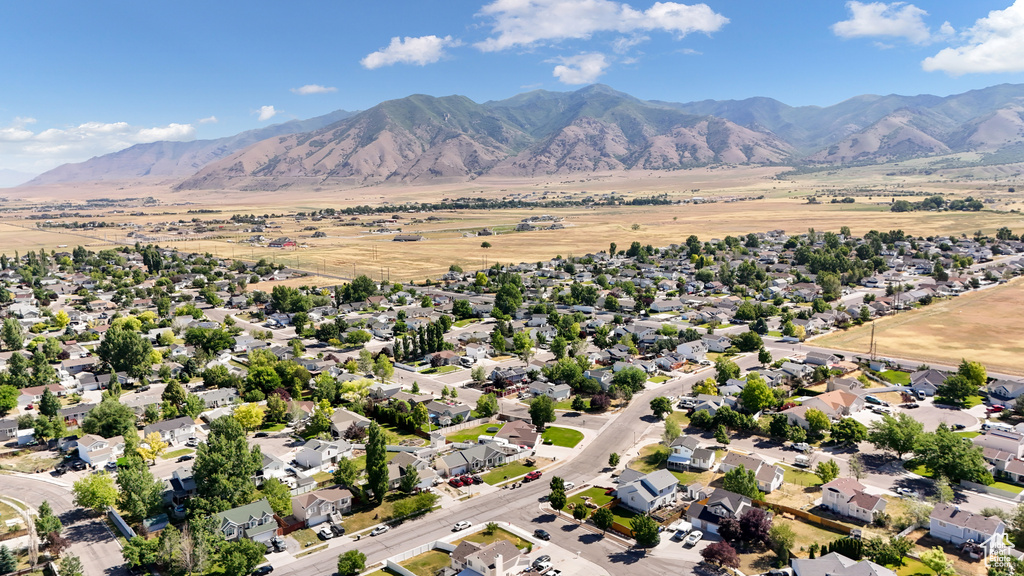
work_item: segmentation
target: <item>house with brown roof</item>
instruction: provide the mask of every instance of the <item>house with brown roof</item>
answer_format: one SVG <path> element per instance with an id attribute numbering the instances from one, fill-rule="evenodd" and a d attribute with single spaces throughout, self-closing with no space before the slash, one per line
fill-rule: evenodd
<path id="1" fill-rule="evenodd" d="M 529 559 L 518 550 L 513 543 L 508 540 L 503 539 L 486 546 L 465 540 L 459 544 L 451 554 L 451 567 L 459 574 L 467 576 L 508 576 L 526 571 L 529 567 Z"/>
<path id="2" fill-rule="evenodd" d="M 842 390 L 833 390 L 804 401 L 801 405 L 811 408 L 816 408 L 832 418 L 840 419 L 850 415 L 863 409 L 864 405 L 864 399 L 856 394 Z"/>
<path id="3" fill-rule="evenodd" d="M 723 460 L 719 468 L 720 472 L 727 473 L 736 468 L 740 467 L 754 472 L 758 485 L 758 489 L 767 494 L 779 488 L 784 480 L 784 471 L 781 467 L 770 465 L 758 456 L 743 454 L 736 452 L 729 452 Z"/>
<path id="4" fill-rule="evenodd" d="M 878 496 L 865 493 L 865 487 L 854 478 L 837 478 L 822 486 L 822 506 L 844 516 L 852 517 L 867 523 L 873 522 L 876 516 L 883 513 L 887 502 Z"/>
<path id="5" fill-rule="evenodd" d="M 292 509 L 292 515 L 298 520 L 303 521 L 306 527 L 312 527 L 330 520 L 332 514 L 337 513 L 345 514 L 351 511 L 352 503 L 352 495 L 349 490 L 341 488 L 329 488 L 306 493 L 295 496 L 291 499 Z"/>
<path id="6" fill-rule="evenodd" d="M 531 423 L 521 420 L 514 420 L 507 423 L 495 434 L 495 438 L 502 439 L 512 445 L 525 446 L 529 448 L 534 448 L 540 437 L 539 433 Z"/>

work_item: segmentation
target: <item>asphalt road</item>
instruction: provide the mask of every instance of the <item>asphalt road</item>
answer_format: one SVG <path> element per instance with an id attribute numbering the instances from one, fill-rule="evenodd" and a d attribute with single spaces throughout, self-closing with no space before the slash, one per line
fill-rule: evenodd
<path id="1" fill-rule="evenodd" d="M 49 503 L 64 525 L 63 535 L 71 542 L 69 552 L 79 557 L 84 565 L 86 576 L 116 576 L 127 575 L 120 547 L 102 519 L 91 512 L 77 507 L 73 504 L 73 497 L 68 488 L 32 478 L 12 475 L 2 475 L 0 479 L 0 492 L 27 503 L 36 509 L 45 500 Z"/>

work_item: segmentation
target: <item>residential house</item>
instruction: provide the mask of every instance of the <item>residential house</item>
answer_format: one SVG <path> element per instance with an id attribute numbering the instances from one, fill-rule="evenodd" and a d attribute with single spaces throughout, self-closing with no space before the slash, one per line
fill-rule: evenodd
<path id="1" fill-rule="evenodd" d="M 1016 399 L 1022 394 L 1024 394 L 1024 382 L 1011 381 L 1003 379 L 999 379 L 990 383 L 986 387 L 992 397 L 1003 402 L 1008 402 Z"/>
<path id="2" fill-rule="evenodd" d="M 495 438 L 503 440 L 509 444 L 515 446 L 524 446 L 531 449 L 535 447 L 540 438 L 540 434 L 532 424 L 523 420 L 513 420 L 504 424 L 499 431 L 495 434 Z"/>
<path id="3" fill-rule="evenodd" d="M 813 559 L 792 558 L 791 565 L 794 576 L 897 576 L 895 571 L 868 560 L 856 561 L 838 553 L 832 552 Z"/>
<path id="4" fill-rule="evenodd" d="M 507 368 L 495 367 L 490 374 L 490 379 L 495 382 L 502 382 L 508 384 L 517 384 L 526 380 L 528 376 L 527 370 L 523 367 L 511 367 Z"/>
<path id="5" fill-rule="evenodd" d="M 990 429 L 983 434 L 972 438 L 972 442 L 977 446 L 980 446 L 984 449 L 995 449 L 1001 451 L 1010 453 L 1014 458 L 1019 459 L 1024 458 L 1024 434 L 1013 431 Z"/>
<path id="6" fill-rule="evenodd" d="M 987 553 L 991 553 L 994 545 L 1002 543 L 1006 529 L 1005 523 L 997 516 L 982 516 L 976 513 L 963 510 L 957 505 L 945 504 L 938 504 L 933 508 L 930 518 L 929 530 L 930 536 L 940 540 L 949 542 L 959 546 L 969 541 L 984 548 Z"/>
<path id="7" fill-rule="evenodd" d="M 934 369 L 927 369 L 914 372 L 910 374 L 910 386 L 914 392 L 923 392 L 929 396 L 934 396 L 939 386 L 943 384 L 947 376 L 945 373 Z"/>
<path id="8" fill-rule="evenodd" d="M 681 355 L 687 360 L 693 362 L 702 362 L 706 360 L 706 354 L 708 351 L 708 346 L 701 340 L 681 343 L 676 347 L 676 352 Z"/>
<path id="9" fill-rule="evenodd" d="M 198 393 L 199 398 L 202 399 L 207 409 L 212 409 L 232 405 L 239 399 L 237 389 L 233 388 L 222 388 Z"/>
<path id="10" fill-rule="evenodd" d="M 737 402 L 735 398 L 730 397 L 718 396 L 704 394 L 700 394 L 696 397 L 697 403 L 694 408 L 694 411 L 705 410 L 712 416 L 723 406 L 728 406 L 733 409 L 736 409 Z"/>
<path id="11" fill-rule="evenodd" d="M 49 389 L 51 393 L 57 396 L 64 396 L 66 393 L 66 388 L 57 384 L 28 387 L 20 389 L 20 394 L 18 397 L 18 407 L 24 410 L 30 405 L 36 405 L 42 398 L 44 391 Z"/>
<path id="12" fill-rule="evenodd" d="M 274 518 L 274 513 L 267 499 L 265 498 L 252 503 L 215 514 L 220 531 L 228 542 L 246 538 L 258 542 L 267 542 L 278 533 L 278 525 Z"/>
<path id="13" fill-rule="evenodd" d="M 334 438 L 343 438 L 346 432 L 350 426 L 355 425 L 356 427 L 365 429 L 369 427 L 371 421 L 363 416 L 343 408 L 337 408 L 332 416 L 331 431 Z"/>
<path id="14" fill-rule="evenodd" d="M 727 518 L 738 520 L 743 513 L 752 506 L 751 498 L 722 489 L 715 489 L 711 495 L 690 505 L 686 513 L 687 519 L 694 528 L 713 534 L 718 534 L 718 527 L 721 521 Z"/>
<path id="15" fill-rule="evenodd" d="M 351 511 L 352 503 L 352 495 L 349 490 L 341 488 L 329 488 L 306 493 L 295 496 L 291 499 L 292 514 L 295 518 L 304 522 L 305 527 L 309 528 L 330 520 L 333 514 L 338 513 L 343 514 Z"/>
<path id="16" fill-rule="evenodd" d="M 60 408 L 59 413 L 68 427 L 75 427 L 79 426 L 88 414 L 98 404 L 90 403 L 80 403 Z"/>
<path id="17" fill-rule="evenodd" d="M 411 469 L 416 470 L 418 481 L 414 488 L 422 490 L 428 489 L 432 486 L 437 475 L 436 471 L 430 467 L 429 462 L 418 457 L 414 454 L 409 452 L 400 452 L 393 458 L 387 464 L 389 482 L 389 489 L 399 489 L 402 479 Z"/>
<path id="18" fill-rule="evenodd" d="M 0 441 L 5 441 L 13 439 L 17 437 L 18 425 L 17 419 L 10 418 L 12 419 L 0 419 Z"/>
<path id="19" fill-rule="evenodd" d="M 171 504 L 178 505 L 184 504 L 188 499 L 195 494 L 196 486 L 193 473 L 193 469 L 191 464 L 179 467 L 173 471 L 170 479 L 166 481 L 165 486 L 164 501 Z"/>
<path id="20" fill-rule="evenodd" d="M 447 426 L 465 421 L 470 417 L 472 410 L 470 406 L 458 403 L 444 403 L 437 401 L 429 401 L 426 406 L 430 420 L 436 424 L 442 426 Z"/>
<path id="21" fill-rule="evenodd" d="M 840 362 L 840 358 L 833 354 L 813 352 L 808 352 L 805 357 L 805 364 L 816 366 L 832 366 L 837 364 Z"/>
<path id="22" fill-rule="evenodd" d="M 710 336 L 705 336 L 700 340 L 706 347 L 707 351 L 719 353 L 724 352 L 732 346 L 732 342 L 728 337 L 721 335 L 712 335 Z"/>
<path id="23" fill-rule="evenodd" d="M 864 400 L 861 396 L 848 392 L 838 390 L 834 390 L 805 400 L 802 404 L 804 407 L 815 408 L 823 412 L 831 418 L 840 419 L 860 411 L 864 408 Z"/>
<path id="24" fill-rule="evenodd" d="M 767 494 L 779 488 L 784 480 L 784 471 L 781 467 L 770 465 L 759 456 L 743 454 L 736 452 L 729 452 L 723 460 L 719 468 L 720 472 L 727 473 L 736 468 L 741 467 L 754 472 L 759 490 Z"/>
<path id="25" fill-rule="evenodd" d="M 620 484 L 616 491 L 616 495 L 620 500 L 620 504 L 627 508 L 640 513 L 648 513 L 664 507 L 673 505 L 676 500 L 676 489 L 678 485 L 678 480 L 669 470 L 658 470 L 625 484 Z"/>
<path id="26" fill-rule="evenodd" d="M 886 501 L 878 496 L 865 493 L 865 487 L 854 478 L 837 478 L 822 486 L 822 506 L 844 516 L 852 517 L 867 523 L 873 522 L 876 517 L 884 512 Z"/>
<path id="27" fill-rule="evenodd" d="M 528 557 L 521 553 L 511 541 L 505 539 L 501 539 L 489 545 L 480 544 L 464 539 L 451 553 L 451 573 L 463 576 L 510 576 L 526 572 L 530 569 L 530 562 Z"/>
<path id="28" fill-rule="evenodd" d="M 547 396 L 556 402 L 566 400 L 571 397 L 572 393 L 571 387 L 565 384 L 553 384 L 542 382 L 536 382 L 531 384 L 530 388 L 530 392 L 537 396 L 543 395 Z"/>
<path id="29" fill-rule="evenodd" d="M 299 465 L 305 468 L 321 468 L 335 463 L 341 458 L 351 457 L 352 451 L 352 445 L 345 440 L 327 441 L 316 439 L 311 439 L 296 453 L 295 460 Z"/>
<path id="30" fill-rule="evenodd" d="M 167 420 L 154 423 L 147 426 L 143 429 L 143 436 L 156 432 L 160 434 L 162 440 L 171 445 L 185 442 L 188 438 L 193 436 L 196 428 L 195 421 L 187 416 L 183 416 L 171 420 Z"/>
<path id="31" fill-rule="evenodd" d="M 487 358 L 489 353 L 489 346 L 484 343 L 471 343 L 465 346 L 464 356 L 470 358 L 475 362 L 482 360 Z"/>
<path id="32" fill-rule="evenodd" d="M 116 436 L 108 439 L 95 435 L 87 434 L 78 439 L 77 445 L 79 458 L 85 462 L 95 467 L 99 467 L 116 460 L 124 452 L 124 440 L 122 436 Z"/>
<path id="33" fill-rule="evenodd" d="M 442 475 L 449 476 L 467 473 L 495 467 L 520 459 L 522 452 L 516 447 L 506 446 L 490 443 L 477 445 L 445 455 L 435 462 L 435 467 Z"/>
<path id="34" fill-rule="evenodd" d="M 694 436 L 679 436 L 669 444 L 671 452 L 667 461 L 667 467 L 672 470 L 683 471 L 687 471 L 691 465 L 693 454 L 699 447 L 699 440 Z"/>

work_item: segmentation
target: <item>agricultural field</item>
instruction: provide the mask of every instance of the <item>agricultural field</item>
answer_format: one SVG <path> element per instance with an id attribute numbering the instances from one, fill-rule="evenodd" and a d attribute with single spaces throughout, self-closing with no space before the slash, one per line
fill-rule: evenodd
<path id="1" fill-rule="evenodd" d="M 981 361 L 990 371 L 1013 374 L 1024 374 L 1019 358 L 1024 351 L 1024 316 L 1007 312 L 1024 308 L 1024 282 L 1018 279 L 1006 284 L 970 293 L 948 300 L 938 301 L 926 307 L 877 320 L 874 324 L 877 355 L 892 356 L 920 361 L 924 363 L 956 364 L 961 357 Z M 871 326 L 866 325 L 814 339 L 812 344 L 866 354 L 870 346 Z"/>

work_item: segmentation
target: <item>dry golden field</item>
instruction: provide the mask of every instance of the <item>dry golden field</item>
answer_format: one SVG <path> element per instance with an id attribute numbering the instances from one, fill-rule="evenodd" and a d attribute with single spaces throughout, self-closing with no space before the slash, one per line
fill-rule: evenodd
<path id="1" fill-rule="evenodd" d="M 657 206 L 433 212 L 440 220 L 411 224 L 411 220 L 426 214 L 403 214 L 403 233 L 420 233 L 427 239 L 417 243 L 394 243 L 391 236 L 366 233 L 373 216 L 359 217 L 360 226 L 340 226 L 341 221 L 299 222 L 287 217 L 274 219 L 279 228 L 267 230 L 265 237 L 290 236 L 307 247 L 285 251 L 239 243 L 251 235 L 233 226 L 201 238 L 160 236 L 159 244 L 251 260 L 267 258 L 289 266 L 338 277 L 366 274 L 398 280 L 435 278 L 454 263 L 470 269 L 499 262 L 530 262 L 606 249 L 611 241 L 625 249 L 633 241 L 660 246 L 682 242 L 692 233 L 705 240 L 779 228 L 797 234 L 813 227 L 820 232 L 849 226 L 854 234 L 899 228 L 916 235 L 992 232 L 1001 226 L 1024 229 L 1024 217 L 1017 213 L 888 212 L 889 193 L 910 190 L 958 196 L 970 194 L 999 198 L 1001 208 L 1016 200 L 1004 191 L 1020 177 L 1005 167 L 987 167 L 922 175 L 919 162 L 903 165 L 910 175 L 890 173 L 892 166 L 841 169 L 776 179 L 783 167 L 721 167 L 665 172 L 634 172 L 521 179 L 482 178 L 469 182 L 422 185 L 384 185 L 344 189 L 294 188 L 272 192 L 209 191 L 174 191 L 168 183 L 95 183 L 62 188 L 17 188 L 2 191 L 8 206 L 38 205 L 58 198 L 78 202 L 91 198 L 156 198 L 160 205 L 142 208 L 146 216 L 130 217 L 133 207 L 116 214 L 110 209 L 72 209 L 108 222 L 148 224 L 178 220 L 228 218 L 232 214 L 288 213 L 366 204 L 375 205 L 469 197 L 530 199 L 577 198 L 614 192 L 631 197 L 664 193 L 675 199 L 718 198 L 718 203 Z M 0 252 L 83 244 L 93 249 L 134 241 L 121 229 L 74 231 L 35 228 L 36 223 L 25 219 L 29 212 L 0 214 Z M 566 229 L 554 231 L 510 232 L 521 219 L 542 214 L 563 217 Z M 828 204 L 829 193 L 855 196 L 855 204 Z M 497 230 L 500 235 L 484 238 L 472 236 L 484 226 Z M 316 225 L 328 238 L 312 239 L 308 226 Z M 219 209 L 217 214 L 187 214 L 190 209 Z M 823 204 L 806 204 L 807 196 L 823 198 Z M 726 202 L 730 198 L 758 198 L 764 199 Z M 483 239 L 491 243 L 492 248 L 481 248 Z"/>
<path id="2" fill-rule="evenodd" d="M 1024 280 L 1016 279 L 1006 284 L 938 302 L 923 308 L 880 319 L 875 322 L 876 354 L 916 360 L 927 363 L 957 364 L 961 358 L 980 361 L 991 371 L 1012 374 L 1024 374 L 1024 313 Z M 814 339 L 812 344 L 864 354 L 868 352 L 871 335 L 870 324 Z"/>

